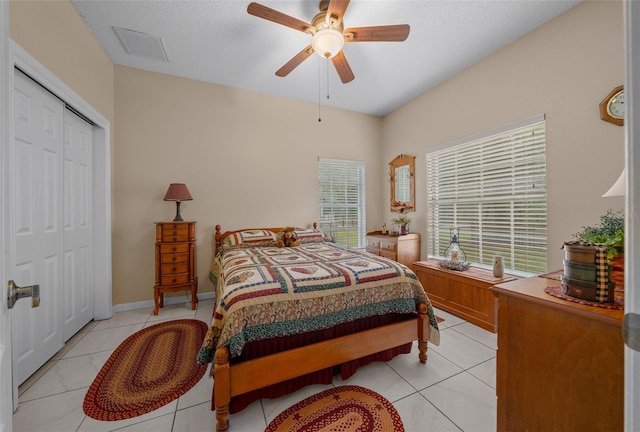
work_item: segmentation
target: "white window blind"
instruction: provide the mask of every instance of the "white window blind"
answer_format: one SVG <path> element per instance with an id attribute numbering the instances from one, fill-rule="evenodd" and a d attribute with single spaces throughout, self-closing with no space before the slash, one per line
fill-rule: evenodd
<path id="1" fill-rule="evenodd" d="M 366 232 L 365 201 L 365 167 L 363 162 L 343 160 L 336 160 L 320 158 L 318 167 L 319 189 L 319 226 L 323 231 L 332 235 L 337 243 L 354 247 L 364 247 Z"/>
<path id="2" fill-rule="evenodd" d="M 459 241 L 468 261 L 488 266 L 492 265 L 494 256 L 502 256 L 505 270 L 511 270 L 516 273 L 539 274 L 547 271 L 547 217 L 545 121 L 539 117 L 508 130 L 446 146 L 427 153 L 426 159 L 427 181 L 427 247 L 429 256 L 441 257 L 449 244 L 449 229 L 456 226 L 460 231 Z"/>

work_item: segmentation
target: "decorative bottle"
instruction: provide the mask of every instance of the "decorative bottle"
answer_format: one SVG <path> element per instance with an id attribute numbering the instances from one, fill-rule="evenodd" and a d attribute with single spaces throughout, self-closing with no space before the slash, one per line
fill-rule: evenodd
<path id="1" fill-rule="evenodd" d="M 383 224 L 382 228 L 381 233 L 386 235 L 387 233 L 387 228 L 386 223 L 383 223 Z"/>
<path id="2" fill-rule="evenodd" d="M 503 260 L 501 256 L 496 256 L 494 257 L 493 268 L 493 275 L 498 278 L 502 278 L 504 275 Z"/>

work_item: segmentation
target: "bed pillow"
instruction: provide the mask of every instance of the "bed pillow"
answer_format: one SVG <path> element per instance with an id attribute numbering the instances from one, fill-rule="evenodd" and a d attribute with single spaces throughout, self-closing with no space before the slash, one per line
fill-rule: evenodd
<path id="1" fill-rule="evenodd" d="M 222 246 L 226 248 L 237 246 L 265 246 L 274 243 L 277 239 L 277 234 L 267 230 L 256 229 L 254 230 L 249 230 L 236 232 L 226 237 L 223 241 Z"/>
<path id="2" fill-rule="evenodd" d="M 296 229 L 294 233 L 295 233 L 296 237 L 300 244 L 307 243 L 323 242 L 328 240 L 324 233 L 320 230 L 316 229 Z"/>

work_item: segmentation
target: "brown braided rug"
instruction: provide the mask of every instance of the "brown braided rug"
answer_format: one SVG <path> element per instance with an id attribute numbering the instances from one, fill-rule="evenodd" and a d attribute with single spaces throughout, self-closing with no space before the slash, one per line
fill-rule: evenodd
<path id="1" fill-rule="evenodd" d="M 400 417 L 391 403 L 379 394 L 373 391 L 359 386 L 350 385 L 329 389 L 312 396 L 294 405 L 278 415 L 267 427 L 265 432 L 323 432 L 327 431 L 352 432 L 403 432 L 404 428 Z"/>
<path id="2" fill-rule="evenodd" d="M 87 391 L 83 404 L 84 413 L 97 420 L 112 421 L 136 417 L 154 410 L 176 399 L 195 385 L 205 373 L 207 366 L 197 364 L 196 357 L 208 328 L 204 322 L 191 319 L 183 319 L 164 322 L 145 328 L 130 336 L 122 342 L 110 356 Z"/>

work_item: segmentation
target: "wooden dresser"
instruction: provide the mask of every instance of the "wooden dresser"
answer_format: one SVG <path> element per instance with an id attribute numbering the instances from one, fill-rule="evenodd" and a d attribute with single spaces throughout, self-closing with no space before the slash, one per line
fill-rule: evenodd
<path id="1" fill-rule="evenodd" d="M 386 257 L 392 259 L 405 265 L 411 268 L 413 262 L 419 260 L 420 256 L 420 234 L 411 234 L 396 236 L 381 233 L 381 231 L 367 233 L 367 251 L 376 255 Z"/>
<path id="2" fill-rule="evenodd" d="M 198 302 L 197 293 L 198 281 L 195 268 L 195 228 L 196 222 L 156 222 L 155 265 L 155 277 L 154 296 L 155 308 L 153 312 L 156 316 L 163 305 L 164 292 L 190 291 L 192 311 Z"/>
<path id="3" fill-rule="evenodd" d="M 506 275 L 502 278 L 495 278 L 492 271 L 472 267 L 465 271 L 448 270 L 439 267 L 437 260 L 414 262 L 413 268 L 428 296 L 434 306 L 443 309 L 487 330 L 495 333 L 495 301 L 494 294 L 489 290 L 493 285 L 516 279 Z"/>
<path id="4" fill-rule="evenodd" d="M 624 389 L 623 344 L 622 329 L 623 310 L 613 310 L 585 305 L 559 299 L 544 292 L 546 286 L 559 286 L 559 280 L 535 277 L 496 285 L 491 289 L 498 299 L 497 399 L 497 431 L 623 431 Z"/>

